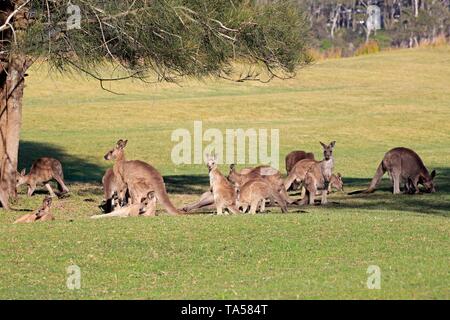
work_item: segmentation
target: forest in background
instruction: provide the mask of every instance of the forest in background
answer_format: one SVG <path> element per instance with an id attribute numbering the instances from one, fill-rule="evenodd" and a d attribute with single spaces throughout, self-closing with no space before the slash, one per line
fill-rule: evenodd
<path id="1" fill-rule="evenodd" d="M 388 47 L 403 48 L 408 48 L 445 42 L 450 38 L 450 0 L 344 0 L 296 0 L 308 16 L 311 26 L 313 47 L 322 53 L 326 53 L 330 55 L 349 56 L 356 54 L 364 53 L 368 50 L 377 51 Z M 375 27 L 368 22 L 370 9 L 377 5 L 379 9 L 379 25 Z"/>

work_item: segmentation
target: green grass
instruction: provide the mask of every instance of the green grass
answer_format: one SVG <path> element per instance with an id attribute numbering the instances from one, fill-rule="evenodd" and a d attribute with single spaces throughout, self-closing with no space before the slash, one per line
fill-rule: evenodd
<path id="1" fill-rule="evenodd" d="M 45 65 L 35 66 L 27 79 L 20 158 L 21 167 L 29 167 L 33 159 L 46 155 L 61 158 L 72 197 L 55 201 L 56 222 L 27 225 L 11 225 L 16 218 L 40 204 L 44 191 L 29 199 L 22 191 L 12 211 L 0 213 L 0 298 L 21 299 L 87 298 L 92 299 L 118 298 L 151 299 L 196 298 L 239 299 L 277 298 L 416 299 L 450 299 L 450 222 L 450 123 L 450 46 L 432 49 L 401 50 L 354 58 L 324 61 L 302 70 L 296 79 L 265 84 L 255 83 L 240 84 L 223 81 L 184 81 L 181 85 L 161 84 L 151 86 L 130 82 L 113 83 L 112 89 L 127 95 L 119 96 L 102 91 L 96 82 L 79 78 L 69 78 L 48 74 Z M 172 130 L 179 128 L 192 129 L 194 120 L 203 120 L 203 128 L 263 128 L 280 130 L 280 162 L 283 169 L 284 155 L 295 149 L 311 150 L 320 158 L 320 141 L 336 140 L 336 171 L 343 174 L 346 191 L 359 189 L 367 185 L 384 153 L 392 147 L 405 146 L 415 149 L 422 157 L 428 167 L 437 169 L 438 193 L 413 196 L 404 195 L 392 196 L 386 177 L 378 193 L 350 197 L 339 192 L 330 196 L 331 204 L 323 207 L 290 208 L 290 214 L 284 215 L 273 209 L 268 215 L 219 217 L 206 214 L 182 217 L 133 218 L 93 221 L 88 217 L 99 212 L 98 205 L 102 200 L 101 176 L 109 164 L 101 159 L 118 138 L 128 138 L 127 155 L 129 159 L 142 159 L 154 165 L 165 176 L 171 198 L 178 207 L 195 200 L 208 188 L 207 170 L 204 165 L 176 166 L 170 160 Z M 77 264 L 82 272 L 82 290 L 71 291 L 66 288 L 66 267 Z M 381 290 L 368 290 L 366 286 L 368 265 L 379 265 L 382 273 Z"/>

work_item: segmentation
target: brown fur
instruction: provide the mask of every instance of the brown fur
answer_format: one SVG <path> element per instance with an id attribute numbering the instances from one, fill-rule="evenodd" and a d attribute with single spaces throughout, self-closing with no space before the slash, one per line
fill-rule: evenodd
<path id="1" fill-rule="evenodd" d="M 113 217 L 121 217 L 144 216 L 156 216 L 156 200 L 154 192 L 149 192 L 147 196 L 141 199 L 140 203 L 132 204 L 119 208 L 110 213 L 98 215 L 95 215 L 90 218 L 97 219 Z"/>
<path id="2" fill-rule="evenodd" d="M 52 201 L 51 197 L 45 197 L 44 199 L 41 207 L 33 213 L 24 215 L 16 220 L 13 224 L 22 223 L 30 223 L 38 221 L 51 221 L 55 220 L 55 219 L 51 212 L 51 205 Z"/>
<path id="3" fill-rule="evenodd" d="M 326 192 L 322 192 L 322 203 L 327 203 L 326 197 L 334 165 L 333 151 L 335 144 L 335 140 L 328 145 L 320 142 L 323 148 L 324 158 L 322 161 L 318 161 L 309 159 L 305 159 L 297 162 L 286 179 L 284 184 L 287 191 L 293 183 L 296 182 L 300 184 L 304 184 L 305 189 L 302 196 L 302 204 L 308 203 L 308 199 L 311 204 L 311 199 L 310 195 L 313 190 L 322 190 L 323 187 Z M 306 178 L 309 173 L 308 181 L 309 185 L 309 191 L 306 185 L 307 183 Z M 312 196 L 312 199 L 315 195 L 315 191 Z"/>
<path id="4" fill-rule="evenodd" d="M 235 189 L 232 185 L 222 174 L 219 170 L 217 166 L 217 159 L 215 155 L 207 155 L 207 165 L 209 172 L 210 181 L 210 185 L 214 199 L 214 203 L 216 207 L 217 213 L 218 215 L 222 215 L 224 209 L 228 209 L 232 214 L 240 213 L 236 206 L 236 198 L 237 198 Z"/>
<path id="5" fill-rule="evenodd" d="M 296 163 L 304 159 L 316 160 L 315 159 L 314 154 L 309 152 L 308 153 L 304 151 L 293 151 L 287 155 L 285 159 L 285 162 L 287 175 L 289 175 L 289 174 Z"/>
<path id="6" fill-rule="evenodd" d="M 238 206 L 241 207 L 244 213 L 246 212 L 248 207 L 250 206 L 250 213 L 255 214 L 259 206 L 260 208 L 260 212 L 265 212 L 265 203 L 266 199 L 270 199 L 278 203 L 283 213 L 287 213 L 287 204 L 281 196 L 278 190 L 274 189 L 271 183 L 264 179 L 260 177 L 247 181 L 240 189 L 238 195 Z"/>
<path id="7" fill-rule="evenodd" d="M 110 213 L 114 210 L 116 206 L 123 206 L 125 202 L 127 202 L 126 196 L 127 188 L 126 184 L 120 182 L 120 180 L 115 178 L 114 172 L 112 168 L 109 168 L 105 173 L 102 179 L 102 183 L 104 192 L 105 205 L 104 209 L 106 213 Z"/>
<path id="8" fill-rule="evenodd" d="M 420 191 L 418 185 L 421 184 L 424 186 L 426 192 L 435 192 L 435 186 L 433 180 L 436 174 L 434 169 L 430 175 L 422 160 L 417 153 L 410 149 L 402 147 L 392 149 L 386 153 L 375 174 L 368 189 L 362 192 L 369 193 L 374 192 L 382 177 L 387 170 L 393 185 L 393 194 L 400 194 L 400 186 L 403 182 L 405 185 L 405 192 L 412 193 L 419 193 Z M 358 191 L 350 194 L 358 193 Z"/>
<path id="9" fill-rule="evenodd" d="M 119 140 L 115 148 L 108 152 L 105 156 L 105 160 L 116 160 L 113 169 L 114 175 L 119 184 L 125 184 L 128 188 L 132 204 L 139 203 L 142 198 L 145 197 L 148 192 L 155 192 L 156 199 L 159 201 L 169 214 L 175 215 L 182 214 L 182 212 L 175 208 L 168 197 L 163 179 L 159 172 L 152 166 L 142 161 L 137 160 L 129 161 L 125 161 L 124 149 L 128 141 Z"/>
<path id="10" fill-rule="evenodd" d="M 228 180 L 232 182 L 237 188 L 241 187 L 247 182 L 254 179 L 261 178 L 265 179 L 271 186 L 279 192 L 284 201 L 290 204 L 294 202 L 289 196 L 286 191 L 281 173 L 277 170 L 269 166 L 259 166 L 255 168 L 251 169 L 241 170 L 241 173 L 238 173 L 235 169 L 235 165 L 230 165 L 230 171 L 228 176 Z"/>
<path id="11" fill-rule="evenodd" d="M 45 157 L 39 159 L 34 162 L 30 170 L 29 174 L 27 174 L 24 168 L 21 173 L 17 173 L 17 182 L 16 186 L 17 188 L 26 183 L 28 187 L 28 196 L 32 196 L 38 184 L 44 184 L 52 197 L 56 196 L 54 192 L 49 183 L 51 180 L 55 180 L 57 182 L 60 192 L 65 193 L 70 192 L 64 182 L 64 178 L 63 171 L 61 163 L 57 160 L 52 158 Z"/>

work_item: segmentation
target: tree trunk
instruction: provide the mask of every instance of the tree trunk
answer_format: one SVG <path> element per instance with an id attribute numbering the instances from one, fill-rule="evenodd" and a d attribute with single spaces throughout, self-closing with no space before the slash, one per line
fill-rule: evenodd
<path id="1" fill-rule="evenodd" d="M 16 198 L 16 176 L 18 161 L 18 154 L 22 114 L 22 103 L 25 73 L 32 62 L 25 57 L 20 55 L 13 55 L 9 64 L 8 69 L 1 77 L 0 82 L 0 104 L 1 108 L 0 117 L 0 157 L 1 161 L 0 166 L 0 202 L 4 208 L 8 208 L 9 198 Z"/>

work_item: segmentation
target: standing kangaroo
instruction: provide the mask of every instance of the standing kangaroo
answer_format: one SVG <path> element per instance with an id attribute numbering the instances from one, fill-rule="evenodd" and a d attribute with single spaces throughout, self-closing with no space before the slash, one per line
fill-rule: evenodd
<path id="1" fill-rule="evenodd" d="M 213 195 L 214 201 L 218 215 L 223 215 L 223 209 L 228 209 L 231 213 L 235 214 L 240 213 L 236 206 L 236 197 L 237 199 L 235 188 L 231 184 L 222 174 L 219 170 L 217 164 L 217 159 L 216 155 L 207 155 L 207 166 L 209 171 L 210 183 L 211 190 Z"/>
<path id="2" fill-rule="evenodd" d="M 266 180 L 275 189 L 279 192 L 284 201 L 290 204 L 294 202 L 289 196 L 284 186 L 283 179 L 279 171 L 269 166 L 261 166 L 251 169 L 243 169 L 240 174 L 235 170 L 235 166 L 233 163 L 230 167 L 230 172 L 228 176 L 228 180 L 232 182 L 238 188 L 243 186 L 247 181 L 258 178 L 262 178 Z"/>
<path id="3" fill-rule="evenodd" d="M 285 159 L 285 163 L 287 175 L 289 175 L 289 174 L 296 163 L 304 159 L 306 159 L 315 160 L 314 153 L 307 152 L 303 151 L 293 151 L 287 155 Z"/>
<path id="4" fill-rule="evenodd" d="M 167 194 L 164 181 L 160 173 L 152 166 L 142 161 L 136 160 L 126 161 L 124 151 L 127 144 L 127 140 L 119 140 L 114 148 L 111 150 L 104 156 L 105 160 L 115 160 L 113 168 L 114 178 L 117 179 L 119 185 L 126 185 L 130 195 L 132 205 L 138 203 L 145 197 L 150 192 L 154 191 L 156 200 L 160 202 L 167 212 L 172 215 L 183 214 L 179 210 L 174 207 Z"/>
<path id="5" fill-rule="evenodd" d="M 370 193 L 374 192 L 382 177 L 385 173 L 387 171 L 393 186 L 393 194 L 400 194 L 400 183 L 405 182 L 405 192 L 419 193 L 420 191 L 418 185 L 421 184 L 424 186 L 426 192 L 435 192 L 435 186 L 433 181 L 436 175 L 436 171 L 434 169 L 430 174 L 418 154 L 410 149 L 402 147 L 397 147 L 387 152 L 377 169 L 368 189 L 363 191 L 356 191 L 349 194 L 364 193 Z"/>
<path id="6" fill-rule="evenodd" d="M 53 178 L 57 182 L 59 191 L 63 194 L 70 192 L 64 182 L 64 178 L 63 171 L 61 163 L 57 160 L 52 158 L 44 157 L 35 161 L 32 166 L 30 170 L 29 174 L 26 174 L 26 170 L 24 169 L 19 173 L 16 174 L 16 186 L 17 188 L 24 184 L 28 184 L 28 196 L 32 196 L 36 188 L 37 184 L 43 183 L 49 192 L 52 197 L 57 197 L 49 183 Z"/>
<path id="7" fill-rule="evenodd" d="M 287 175 L 289 175 L 296 163 L 304 159 L 316 160 L 315 159 L 314 154 L 309 152 L 301 151 L 293 151 L 287 155 L 285 159 L 285 163 Z M 299 188 L 299 184 L 294 181 L 291 186 L 289 190 L 296 190 Z"/>
<path id="8" fill-rule="evenodd" d="M 321 142 L 320 143 L 323 149 L 323 160 L 319 161 L 308 159 L 304 159 L 296 163 L 284 183 L 286 190 L 288 190 L 294 182 L 300 183 L 304 183 L 307 175 L 309 173 L 315 177 L 316 186 L 328 190 L 330 180 L 333 173 L 334 164 L 333 151 L 337 141 L 333 141 L 328 145 Z M 326 193 L 322 192 L 322 199 L 326 204 Z M 306 195 L 306 191 L 302 201 L 303 204 L 307 202 Z"/>
<path id="9" fill-rule="evenodd" d="M 14 224 L 21 223 L 29 223 L 37 221 L 50 221 L 55 220 L 54 216 L 51 214 L 50 209 L 52 202 L 52 198 L 47 196 L 44 199 L 41 207 L 33 213 L 31 214 L 27 214 L 21 217 L 14 222 Z"/>
<path id="10" fill-rule="evenodd" d="M 256 178 L 248 181 L 242 186 L 238 192 L 238 206 L 241 207 L 244 213 L 246 212 L 248 207 L 250 206 L 250 214 L 256 214 L 256 211 L 260 205 L 260 212 L 265 212 L 265 203 L 266 199 L 270 199 L 272 201 L 276 201 L 280 207 L 283 213 L 288 212 L 286 201 L 282 198 L 278 190 L 273 188 L 273 187 L 266 179 L 260 178 Z"/>
<path id="11" fill-rule="evenodd" d="M 113 211 L 116 206 L 123 206 L 127 200 L 127 187 L 121 179 L 116 179 L 114 172 L 112 168 L 109 168 L 105 173 L 102 179 L 102 183 L 104 192 L 104 209 L 105 213 L 109 213 Z"/>

